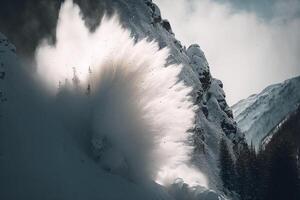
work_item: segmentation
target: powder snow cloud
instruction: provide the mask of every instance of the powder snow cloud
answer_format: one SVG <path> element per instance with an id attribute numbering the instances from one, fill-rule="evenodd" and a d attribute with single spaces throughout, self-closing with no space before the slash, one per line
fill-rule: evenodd
<path id="1" fill-rule="evenodd" d="M 130 32 L 121 26 L 116 15 L 110 18 L 104 17 L 95 32 L 91 33 L 85 25 L 78 6 L 67 0 L 62 6 L 59 15 L 56 33 L 57 41 L 55 46 L 48 44 L 45 39 L 36 50 L 36 58 L 38 78 L 52 95 L 64 98 L 58 102 L 64 102 L 64 106 L 60 107 L 64 120 L 71 126 L 80 123 L 90 124 L 91 142 L 100 161 L 101 166 L 117 174 L 133 179 L 138 180 L 144 177 L 155 180 L 165 185 L 172 183 L 176 178 L 182 178 L 187 184 L 207 186 L 207 181 L 203 174 L 189 163 L 192 148 L 189 144 L 189 135 L 188 130 L 193 127 L 195 106 L 193 104 L 189 95 L 191 88 L 185 86 L 183 82 L 178 82 L 178 77 L 182 66 L 174 65 L 165 66 L 169 53 L 167 48 L 159 50 L 158 44 L 144 39 L 136 43 L 130 36 Z M 71 108 L 71 115 L 65 114 L 62 107 Z M 75 106 L 69 106 L 73 101 L 77 102 Z"/>

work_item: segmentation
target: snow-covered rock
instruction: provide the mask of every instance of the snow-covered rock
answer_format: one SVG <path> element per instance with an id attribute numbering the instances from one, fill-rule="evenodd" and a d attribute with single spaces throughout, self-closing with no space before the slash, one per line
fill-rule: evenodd
<path id="1" fill-rule="evenodd" d="M 207 189 L 200 186 L 190 187 L 182 181 L 183 180 L 178 179 L 168 188 L 168 192 L 173 196 L 177 198 L 174 199 L 183 200 L 227 200 L 224 196 L 213 190 Z"/>
<path id="2" fill-rule="evenodd" d="M 300 102 L 300 77 L 296 77 L 285 81 L 282 83 L 272 85 L 266 88 L 259 94 L 252 95 L 246 99 L 242 100 L 236 104 L 232 107 L 235 119 L 237 122 L 238 126 L 245 135 L 248 144 L 253 144 L 257 149 L 268 134 L 269 135 L 270 131 L 275 127 L 291 113 L 297 108 Z"/>

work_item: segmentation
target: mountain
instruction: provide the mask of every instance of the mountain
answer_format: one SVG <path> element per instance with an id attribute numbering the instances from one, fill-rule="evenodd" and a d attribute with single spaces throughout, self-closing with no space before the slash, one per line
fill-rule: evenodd
<path id="1" fill-rule="evenodd" d="M 239 128 L 240 128 L 241 132 L 245 134 L 246 141 L 250 144 L 252 144 L 258 149 L 261 144 L 273 135 L 276 131 L 278 126 L 286 121 L 292 113 L 296 111 L 300 102 L 300 77 L 296 77 L 285 81 L 282 83 L 272 85 L 264 89 L 261 93 L 252 95 L 248 98 L 240 101 L 232 107 L 234 116 Z"/>
<path id="2" fill-rule="evenodd" d="M 226 102 L 222 81 L 212 77 L 210 73 L 210 67 L 199 45 L 193 44 L 187 48 L 176 39 L 169 22 L 161 17 L 159 8 L 150 0 L 118 0 L 90 1 L 78 0 L 74 1 L 80 8 L 85 24 L 91 32 L 95 31 L 104 15 L 112 16 L 117 13 L 120 19 L 121 25 L 129 30 L 136 43 L 144 38 L 156 41 L 161 49 L 166 47 L 171 50 L 167 60 L 167 65 L 175 64 L 183 66 L 178 78 L 187 86 L 191 88 L 191 101 L 198 107 L 195 111 L 195 126 L 191 129 L 192 157 L 189 164 L 202 172 L 207 180 L 206 188 L 201 187 L 197 190 L 189 189 L 187 185 L 180 181 L 173 184 L 171 188 L 167 189 L 155 183 L 139 184 L 120 178 L 120 174 L 124 174 L 123 168 L 116 170 L 117 174 L 112 174 L 102 170 L 95 162 L 93 156 L 82 150 L 80 146 L 90 149 L 92 145 L 102 148 L 100 143 L 91 143 L 87 138 L 80 136 L 80 130 L 92 129 L 91 124 L 86 122 L 83 126 L 79 121 L 69 123 L 66 132 L 52 116 L 45 115 L 48 108 L 39 112 L 33 111 L 35 107 L 48 102 L 48 98 L 37 101 L 31 99 L 32 93 L 35 98 L 43 98 L 43 92 L 32 91 L 28 85 L 33 84 L 32 76 L 37 70 L 35 55 L 42 41 L 46 39 L 50 45 L 55 43 L 57 39 L 56 26 L 59 19 L 59 13 L 62 1 L 58 0 L 54 1 L 23 1 L 20 6 L 18 0 L 13 1 L 3 1 L 0 10 L 0 21 L 0 31 L 8 37 L 10 41 L 16 45 L 17 51 L 5 37 L 1 35 L 1 43 L 0 58 L 2 70 L 1 94 L 3 101 L 1 105 L 1 115 L 10 117 L 17 115 L 16 119 L 8 122 L 0 118 L 0 123 L 2 127 L 1 141 L 10 141 L 1 143 L 2 147 L 0 164 L 1 178 L 0 182 L 4 191 L 0 191 L 0 195 L 15 197 L 24 194 L 33 199 L 45 199 L 44 194 L 49 193 L 48 199 L 81 199 L 87 196 L 92 200 L 100 196 L 106 199 L 119 199 L 123 196 L 127 199 L 155 199 L 172 199 L 179 192 L 185 194 L 189 192 L 198 198 L 209 199 L 223 198 L 214 191 L 220 192 L 222 185 L 219 175 L 218 156 L 219 142 L 223 137 L 227 142 L 232 153 L 232 147 L 237 144 L 243 139 L 233 118 L 233 114 Z M 69 109 L 70 113 L 82 117 L 79 113 L 85 113 L 85 110 L 77 110 L 82 97 L 78 98 Z M 113 157 L 121 152 L 108 152 Z M 70 130 L 74 132 L 75 138 L 68 134 Z M 5 97 L 5 93 L 11 94 L 10 98 Z M 51 133 L 51 129 L 60 131 Z M 117 188 L 118 192 L 114 192 L 112 188 Z M 23 78 L 25 72 L 27 82 Z M 16 79 L 8 79 L 14 75 Z M 18 70 L 23 72 L 18 76 Z M 24 111 L 19 115 L 18 110 Z M 20 59 L 15 56 L 16 51 Z M 123 44 L 119 43 L 120 50 Z M 11 81 L 3 84 L 7 80 Z M 5 104 L 6 100 L 10 104 Z M 40 131 L 40 135 L 35 134 Z M 79 141 L 80 145 L 75 144 Z M 37 148 L 40 152 L 36 152 Z"/>
<path id="3" fill-rule="evenodd" d="M 299 132 L 300 128 L 300 105 L 297 105 L 299 106 L 295 110 L 290 113 L 276 126 L 266 135 L 262 141 L 262 144 L 263 148 L 275 146 L 279 144 L 283 141 L 287 142 L 290 144 L 294 154 L 297 155 L 298 152 L 299 154 L 300 142 L 300 136 Z"/>

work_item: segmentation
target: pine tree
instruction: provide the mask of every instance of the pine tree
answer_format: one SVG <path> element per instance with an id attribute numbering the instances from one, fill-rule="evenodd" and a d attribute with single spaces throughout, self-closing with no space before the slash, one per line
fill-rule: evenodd
<path id="1" fill-rule="evenodd" d="M 299 180 L 300 178 L 300 149 L 298 146 L 297 155 L 297 162 L 298 170 Z"/>
<path id="2" fill-rule="evenodd" d="M 234 163 L 225 140 L 222 138 L 220 142 L 219 155 L 220 174 L 220 176 L 223 182 L 223 188 L 229 190 L 229 191 L 233 191 L 234 190 L 235 176 L 236 178 L 235 169 Z"/>
<path id="3" fill-rule="evenodd" d="M 266 198 L 267 185 L 267 181 L 269 176 L 268 163 L 268 156 L 266 152 L 260 146 L 260 150 L 259 148 L 256 158 L 257 168 L 258 169 L 256 179 L 257 177 L 257 184 L 256 195 L 258 200 L 265 200 Z"/>
<path id="4" fill-rule="evenodd" d="M 269 164 L 270 164 L 269 170 L 270 174 L 268 181 L 267 200 L 280 200 L 284 199 L 295 200 L 300 200 L 299 193 L 299 187 L 296 156 L 293 152 L 292 147 L 287 141 L 280 141 L 279 143 L 272 145 L 272 147 Z"/>
<path id="5" fill-rule="evenodd" d="M 248 186 L 250 178 L 249 168 L 248 163 L 249 165 L 249 161 L 248 160 L 250 155 L 250 151 L 247 145 L 248 144 L 244 144 L 239 150 L 237 157 L 236 163 L 237 183 L 236 192 L 240 195 L 240 199 L 243 200 L 249 199 L 248 196 Z"/>
<path id="6" fill-rule="evenodd" d="M 80 84 L 80 80 L 78 76 L 77 77 L 77 72 L 75 67 L 73 67 L 73 79 L 72 77 L 73 86 L 76 88 L 78 88 Z"/>
<path id="7" fill-rule="evenodd" d="M 91 93 L 91 89 L 92 75 L 92 71 L 90 66 L 89 65 L 88 72 L 89 76 L 88 77 L 88 83 L 86 91 L 86 94 L 89 96 Z"/>
<path id="8" fill-rule="evenodd" d="M 255 200 L 259 200 L 260 198 L 258 194 L 260 193 L 260 190 L 262 186 L 261 184 L 262 178 L 260 171 L 260 163 L 257 156 L 255 148 L 251 142 L 251 145 L 249 151 L 249 158 L 246 160 L 248 161 L 247 165 L 249 169 L 248 172 L 249 173 L 248 175 L 249 179 L 247 185 L 246 184 L 247 195 L 248 199 Z"/>
<path id="9" fill-rule="evenodd" d="M 296 152 L 298 152 L 297 156 L 297 160 L 298 172 L 298 195 L 300 198 L 300 149 L 298 146 L 298 151 Z"/>

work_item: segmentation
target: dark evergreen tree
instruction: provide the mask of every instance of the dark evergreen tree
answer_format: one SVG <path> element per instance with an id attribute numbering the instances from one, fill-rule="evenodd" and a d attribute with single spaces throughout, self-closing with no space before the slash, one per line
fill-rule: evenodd
<path id="1" fill-rule="evenodd" d="M 256 186 L 256 191 L 257 200 L 265 200 L 266 198 L 267 184 L 267 180 L 269 176 L 268 165 L 269 167 L 268 157 L 267 153 L 261 147 L 258 151 L 256 158 L 257 170 L 257 174 L 256 179 L 257 177 Z"/>
<path id="2" fill-rule="evenodd" d="M 243 200 L 249 199 L 248 194 L 248 185 L 250 181 L 250 177 L 249 168 L 248 164 L 249 164 L 250 151 L 247 145 L 245 143 L 239 150 L 237 157 L 236 164 L 237 181 L 236 188 L 237 193 L 240 195 L 240 199 Z"/>
<path id="3" fill-rule="evenodd" d="M 247 173 L 248 177 L 248 182 L 246 186 L 247 195 L 248 199 L 254 200 L 258 200 L 259 186 L 259 178 L 260 180 L 259 173 L 259 165 L 255 149 L 251 142 L 251 145 L 249 151 L 249 156 L 247 160 L 247 166 L 245 167 L 248 167 Z"/>
<path id="4" fill-rule="evenodd" d="M 72 77 L 73 86 L 76 88 L 78 88 L 80 84 L 80 80 L 77 74 L 77 72 L 75 67 L 73 67 L 73 79 Z"/>
<path id="5" fill-rule="evenodd" d="M 297 153 L 297 160 L 298 170 L 299 180 L 300 178 L 300 148 L 298 148 Z"/>
<path id="6" fill-rule="evenodd" d="M 249 149 L 248 144 L 244 144 L 239 150 L 237 158 L 236 165 L 237 179 L 236 190 L 239 195 L 241 200 L 259 200 L 258 192 L 259 194 L 260 192 L 260 185 L 259 185 L 261 181 L 260 178 L 260 163 L 256 154 L 256 152 L 252 144 Z"/>
<path id="7" fill-rule="evenodd" d="M 280 200 L 284 199 L 295 200 L 300 200 L 299 192 L 299 188 L 297 163 L 296 156 L 293 152 L 291 144 L 286 141 L 280 141 L 280 142 L 272 144 L 270 152 L 269 169 L 269 177 L 267 183 L 268 187 L 266 200 Z"/>
<path id="8" fill-rule="evenodd" d="M 222 138 L 220 142 L 219 156 L 220 174 L 221 179 L 222 179 L 224 191 L 227 192 L 226 190 L 232 191 L 236 188 L 234 188 L 235 178 L 236 177 L 234 161 L 233 160 L 230 152 L 229 151 L 226 141 Z"/>
<path id="9" fill-rule="evenodd" d="M 252 145 L 249 147 L 245 144 L 239 146 L 236 151 L 236 169 L 237 177 L 236 192 L 239 194 L 240 200 L 282 200 L 286 199 L 291 200 L 300 200 L 299 160 L 300 156 L 299 148 L 300 144 L 300 136 L 299 132 L 300 128 L 300 111 L 297 111 L 295 115 L 292 115 L 288 121 L 280 126 L 277 131 L 273 136 L 269 143 L 259 149 L 257 154 Z"/>

